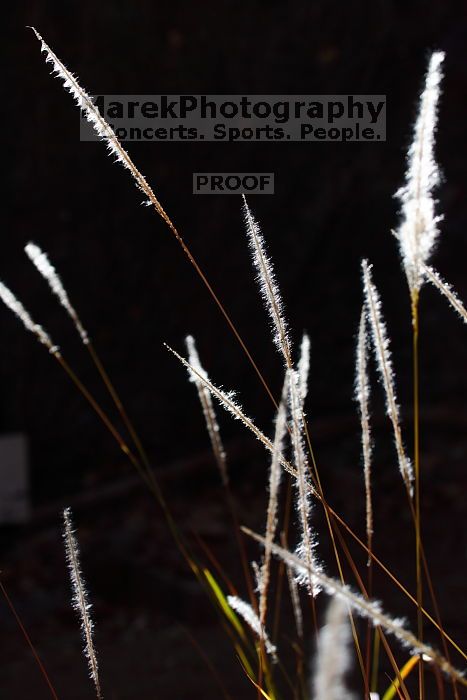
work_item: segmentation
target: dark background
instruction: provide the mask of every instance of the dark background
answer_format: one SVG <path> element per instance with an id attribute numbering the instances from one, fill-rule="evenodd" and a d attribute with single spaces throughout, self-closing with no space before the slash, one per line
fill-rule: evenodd
<path id="1" fill-rule="evenodd" d="M 467 28 L 465 3 L 431 2 L 316 2 L 287 4 L 272 2 L 99 2 L 33 3 L 11 7 L 4 21 L 5 90 L 3 233 L 0 276 L 58 343 L 73 369 L 107 409 L 112 410 L 95 370 L 69 321 L 21 250 L 30 239 L 49 252 L 137 428 L 183 529 L 196 531 L 225 556 L 222 563 L 235 579 L 230 524 L 219 502 L 220 492 L 195 392 L 175 359 L 162 347 L 164 341 L 183 352 L 186 333 L 195 335 L 203 363 L 215 383 L 238 390 L 241 404 L 270 433 L 273 407 L 237 342 L 172 235 L 155 212 L 145 206 L 128 173 L 107 157 L 103 144 L 79 142 L 78 111 L 58 80 L 51 78 L 34 36 L 24 25 L 34 25 L 91 94 L 387 94 L 387 139 L 385 143 L 130 143 L 128 149 L 187 242 L 231 316 L 276 396 L 282 384 L 281 362 L 270 341 L 268 321 L 255 287 L 238 196 L 192 196 L 192 172 L 275 172 L 276 195 L 249 198 L 269 245 L 296 347 L 305 328 L 313 341 L 308 415 L 330 502 L 362 533 L 364 508 L 353 390 L 354 341 L 361 306 L 360 259 L 367 256 L 373 262 L 392 341 L 407 442 L 411 445 L 411 336 L 408 292 L 391 229 L 397 225 L 397 203 L 392 196 L 403 181 L 406 149 L 430 50 L 447 51 L 437 150 L 444 180 L 439 190 L 439 210 L 444 216 L 435 265 L 466 300 L 466 204 Z M 213 616 L 173 548 L 160 516 L 106 430 L 58 366 L 6 309 L 0 308 L 0 430 L 25 432 L 30 440 L 33 520 L 26 528 L 4 530 L 2 567 L 25 624 L 30 627 L 64 698 L 90 697 L 73 614 L 68 612 L 67 585 L 60 544 L 60 509 L 71 503 L 82 535 L 84 563 L 96 606 L 102 666 L 109 697 L 215 697 L 216 687 L 178 624 L 191 628 L 219 666 L 234 694 L 250 692 Z M 456 606 L 465 569 L 466 542 L 462 527 L 465 516 L 465 329 L 433 289 L 425 289 L 421 298 L 422 446 L 426 540 L 448 629 L 458 641 L 466 640 L 467 631 Z M 410 551 L 412 536 L 380 395 L 376 392 L 375 419 L 381 443 L 374 486 L 380 527 L 377 545 L 404 581 L 413 586 L 413 555 L 398 551 L 401 537 Z M 232 478 L 243 521 L 262 529 L 267 458 L 237 423 L 221 415 L 222 434 L 231 456 Z M 47 697 L 46 690 L 4 606 L 0 616 L 11 637 L 2 641 L 8 663 L 0 672 L 7 698 Z M 379 593 L 392 611 L 414 613 L 382 578 Z M 177 685 L 180 664 L 190 692 Z"/>

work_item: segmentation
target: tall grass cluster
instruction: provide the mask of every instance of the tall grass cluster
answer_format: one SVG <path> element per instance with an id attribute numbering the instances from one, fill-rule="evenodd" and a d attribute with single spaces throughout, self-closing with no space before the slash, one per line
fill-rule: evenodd
<path id="1" fill-rule="evenodd" d="M 467 312 L 453 289 L 429 263 L 439 232 L 440 216 L 436 210 L 435 191 L 440 179 L 434 152 L 443 54 L 436 51 L 430 58 L 408 154 L 405 181 L 396 194 L 400 204 L 400 221 L 395 231 L 410 300 L 413 347 L 413 450 L 407 447 L 398 399 L 390 335 L 384 319 L 382 298 L 375 282 L 377 274 L 370 261 L 362 260 L 362 312 L 356 320 L 355 399 L 361 426 L 362 497 L 366 508 L 365 538 L 359 537 L 341 515 L 331 507 L 332 495 L 324 492 L 313 448 L 313 430 L 305 411 L 310 379 L 310 339 L 305 334 L 298 350 L 294 346 L 285 307 L 264 237 L 246 199 L 242 202 L 245 228 L 258 288 L 270 322 L 273 345 L 283 361 L 282 393 L 275 398 L 236 326 L 197 261 L 146 180 L 75 77 L 34 29 L 48 63 L 117 161 L 122 164 L 146 199 L 168 226 L 213 299 L 273 403 L 275 414 L 271 437 L 265 434 L 243 410 L 236 393 L 227 391 L 210 379 L 191 335 L 186 336 L 187 357 L 167 346 L 197 391 L 232 522 L 232 530 L 243 567 L 245 596 L 225 592 L 208 564 L 186 539 L 174 520 L 141 441 L 56 270 L 46 254 L 33 242 L 24 250 L 71 319 L 126 427 L 124 436 L 68 364 L 57 345 L 4 284 L 0 283 L 0 297 L 30 332 L 44 345 L 95 411 L 161 507 L 176 546 L 223 620 L 245 682 L 245 697 L 323 700 L 394 698 L 430 700 L 428 688 L 436 687 L 440 699 L 450 697 L 459 700 L 467 686 L 462 670 L 467 655 L 445 629 L 423 543 L 420 502 L 422 497 L 423 465 L 420 460 L 419 399 L 419 300 L 425 281 L 432 284 L 465 322 Z M 416 589 L 412 593 L 382 561 L 373 547 L 374 507 L 372 496 L 373 437 L 372 419 L 373 365 L 385 401 L 388 428 L 394 439 L 394 465 L 399 471 L 406 494 L 415 545 L 413 555 Z M 269 464 L 264 532 L 254 532 L 239 520 L 235 496 L 230 485 L 228 455 L 224 447 L 216 413 L 224 409 L 263 445 Z M 66 557 L 72 585 L 73 603 L 80 620 L 85 655 L 97 698 L 106 697 L 100 683 L 90 603 L 80 563 L 77 538 L 68 508 L 63 514 Z M 390 615 L 373 596 L 373 575 L 385 575 L 413 607 L 413 624 Z M 272 589 L 290 598 L 296 630 L 281 629 L 280 597 L 271 595 Z M 324 537 L 330 541 L 338 577 L 331 576 L 319 548 Z M 366 566 L 359 568 L 349 552 L 346 537 L 362 550 Z M 317 533 L 314 512 L 323 508 L 326 532 Z M 425 641 L 427 628 L 439 636 L 436 648 Z M 379 671 L 382 657 L 392 670 L 392 680 Z M 250 564 L 248 552 L 253 542 L 259 546 L 256 560 Z M 36 658 L 53 696 L 57 696 L 46 670 Z"/>

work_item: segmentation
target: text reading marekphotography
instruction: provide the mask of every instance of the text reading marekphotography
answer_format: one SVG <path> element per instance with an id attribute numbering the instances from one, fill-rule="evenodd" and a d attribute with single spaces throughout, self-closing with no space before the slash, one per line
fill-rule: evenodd
<path id="1" fill-rule="evenodd" d="M 274 142 L 297 141 L 384 141 L 386 134 L 386 95 L 310 95 L 306 96 L 248 95 L 100 95 L 93 99 L 101 114 L 121 141 L 211 141 L 226 142 L 259 141 Z M 82 113 L 80 129 L 81 140 L 92 141 L 98 137 Z"/>

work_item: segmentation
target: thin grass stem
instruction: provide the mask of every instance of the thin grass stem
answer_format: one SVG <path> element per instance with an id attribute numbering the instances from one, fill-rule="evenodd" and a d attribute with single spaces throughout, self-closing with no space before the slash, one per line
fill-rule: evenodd
<path id="1" fill-rule="evenodd" d="M 417 630 L 418 638 L 423 642 L 423 616 L 421 611 L 423 606 L 423 584 L 422 575 L 421 552 L 420 473 L 420 430 L 419 407 L 419 292 L 415 290 L 412 294 L 412 306 L 413 364 L 413 393 L 414 421 L 414 458 L 415 492 L 414 496 L 415 506 L 415 538 L 416 542 L 415 553 L 416 575 L 417 621 Z M 419 687 L 419 694 L 420 700 L 424 700 L 425 696 L 424 667 L 424 662 L 421 656 L 418 667 Z"/>
<path id="2" fill-rule="evenodd" d="M 2 581 L 0 579 L 0 589 L 11 612 L 26 642 L 29 647 L 37 665 L 54 700 L 59 700 L 57 693 L 53 685 L 49 675 L 21 619 Z"/>

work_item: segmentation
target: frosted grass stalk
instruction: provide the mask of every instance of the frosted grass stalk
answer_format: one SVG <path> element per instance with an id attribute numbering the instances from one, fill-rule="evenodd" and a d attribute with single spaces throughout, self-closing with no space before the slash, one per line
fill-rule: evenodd
<path id="1" fill-rule="evenodd" d="M 164 345 L 182 364 L 186 369 L 193 372 L 203 383 L 212 395 L 220 404 L 223 408 L 227 411 L 236 419 L 243 423 L 255 436 L 272 455 L 274 452 L 274 444 L 262 432 L 249 417 L 245 414 L 240 406 L 235 400 L 235 396 L 234 392 L 226 392 L 220 389 L 199 373 L 180 355 L 165 343 Z M 297 470 L 284 457 L 282 453 L 278 457 L 281 464 L 288 473 L 297 478 Z M 312 493 L 316 493 L 311 485 L 309 489 Z"/>
<path id="2" fill-rule="evenodd" d="M 72 320 L 84 344 L 88 344 L 89 340 L 88 333 L 84 328 L 78 315 L 75 309 L 70 302 L 69 297 L 59 276 L 46 254 L 35 244 L 31 242 L 26 245 L 24 250 L 39 272 L 47 282 L 51 290 L 59 300 L 61 304 L 65 309 Z"/>
<path id="3" fill-rule="evenodd" d="M 276 533 L 277 523 L 278 498 L 282 471 L 280 461 L 280 456 L 283 451 L 283 444 L 287 426 L 286 420 L 287 416 L 286 405 L 288 386 L 288 375 L 286 374 L 280 403 L 276 414 L 273 447 L 269 476 L 269 497 L 267 510 L 264 557 L 260 572 L 258 585 L 259 595 L 259 617 L 261 624 L 265 624 L 267 608 L 267 596 L 270 579 L 271 547 Z"/>
<path id="4" fill-rule="evenodd" d="M 370 545 L 373 533 L 373 512 L 371 492 L 371 472 L 372 450 L 372 441 L 370 427 L 370 414 L 369 410 L 370 390 L 370 386 L 368 374 L 368 341 L 365 308 L 363 308 L 361 313 L 357 345 L 356 361 L 355 394 L 359 409 L 361 428 L 361 440 L 363 461 L 365 492 L 366 514 L 366 528 L 368 545 Z M 366 564 L 369 566 L 372 558 L 369 556 Z"/>
<path id="5" fill-rule="evenodd" d="M 264 644 L 265 649 L 267 653 L 276 659 L 276 648 L 270 640 L 266 632 L 257 615 L 250 604 L 244 601 L 240 597 L 230 595 L 226 597 L 231 608 L 240 615 L 253 631 L 261 640 Z"/>
<path id="6" fill-rule="evenodd" d="M 70 71 L 65 66 L 43 39 L 34 27 L 31 27 L 41 44 L 41 51 L 45 54 L 46 62 L 52 64 L 52 73 L 61 79 L 65 88 L 72 96 L 78 106 L 83 112 L 87 120 L 92 126 L 100 139 L 106 143 L 109 152 L 115 156 L 116 161 L 129 171 L 138 187 L 147 197 L 146 205 L 153 205 L 158 213 L 176 236 L 178 240 L 182 243 L 181 239 L 172 222 L 155 195 L 143 174 L 139 171 L 118 139 L 111 127 L 100 114 L 98 107 L 94 104 L 92 99 L 80 85 L 76 76 Z"/>
<path id="7" fill-rule="evenodd" d="M 315 559 L 314 553 L 317 543 L 310 527 L 311 501 L 311 496 L 307 478 L 308 466 L 303 440 L 304 427 L 303 418 L 303 398 L 300 393 L 300 376 L 297 370 L 288 369 L 289 379 L 289 405 L 291 429 L 291 436 L 294 458 L 294 464 L 297 472 L 296 487 L 296 508 L 300 523 L 301 539 L 295 552 L 307 561 L 309 568 L 318 568 L 319 564 Z M 321 589 L 317 582 L 312 585 L 312 595 L 317 595 Z"/>
<path id="8" fill-rule="evenodd" d="M 341 599 L 337 597 L 332 597 L 327 608 L 325 623 L 319 631 L 316 654 L 314 658 L 314 670 L 311 682 L 311 697 L 315 700 L 351 700 L 355 697 L 349 691 L 345 682 L 345 676 L 351 667 L 350 644 L 352 637 L 348 614 L 348 605 Z"/>
<path id="9" fill-rule="evenodd" d="M 189 363 L 197 372 L 189 371 L 189 375 L 190 381 L 194 383 L 196 387 L 203 412 L 214 455 L 220 472 L 222 482 L 226 487 L 229 482 L 227 468 L 227 461 L 226 454 L 221 437 L 218 423 L 212 400 L 211 394 L 203 382 L 200 378 L 201 376 L 208 380 L 208 376 L 201 364 L 194 339 L 190 334 L 186 339 L 186 343 Z"/>
<path id="10" fill-rule="evenodd" d="M 362 260 L 363 283 L 367 318 L 371 331 L 374 353 L 379 373 L 385 392 L 387 414 L 391 420 L 398 459 L 399 468 L 406 487 L 411 495 L 413 492 L 413 470 L 410 461 L 406 455 L 401 432 L 399 410 L 395 390 L 395 383 L 389 339 L 383 318 L 381 300 L 372 279 L 371 267 L 366 260 Z"/>
<path id="11" fill-rule="evenodd" d="M 448 301 L 452 307 L 459 315 L 464 322 L 467 323 L 467 311 L 452 286 L 445 282 L 441 277 L 438 272 L 431 267 L 427 266 L 423 266 L 422 269 L 426 279 L 434 285 Z"/>
<path id="12" fill-rule="evenodd" d="M 273 340 L 278 350 L 283 356 L 286 365 L 289 369 L 292 365 L 290 344 L 287 326 L 284 315 L 283 304 L 271 260 L 268 256 L 264 240 L 259 227 L 248 206 L 245 196 L 243 196 L 243 209 L 249 245 L 251 251 L 261 295 L 270 318 L 273 331 Z"/>
<path id="13" fill-rule="evenodd" d="M 94 624 L 91 615 L 91 606 L 81 570 L 78 544 L 74 534 L 71 516 L 71 510 L 68 508 L 63 511 L 65 548 L 72 589 L 72 603 L 80 619 L 81 627 L 84 643 L 84 653 L 88 662 L 90 675 L 94 683 L 98 699 L 101 700 L 102 696 L 99 678 L 97 657 L 94 646 L 93 638 Z"/>
<path id="14" fill-rule="evenodd" d="M 302 401 L 302 409 L 303 409 L 308 390 L 308 382 L 310 366 L 310 353 L 311 345 L 309 336 L 304 332 L 300 349 L 300 356 L 297 368 L 299 379 L 300 396 Z"/>
<path id="15" fill-rule="evenodd" d="M 17 317 L 22 323 L 26 330 L 34 334 L 40 343 L 46 346 L 50 353 L 60 358 L 59 347 L 53 343 L 47 332 L 39 325 L 35 323 L 29 313 L 8 287 L 0 281 L 0 297 L 3 302 Z"/>
<path id="16" fill-rule="evenodd" d="M 409 630 L 405 626 L 405 620 L 397 618 L 392 618 L 383 611 L 381 605 L 378 601 L 365 599 L 349 587 L 319 571 L 309 568 L 302 558 L 274 543 L 272 547 L 273 554 L 285 563 L 293 567 L 297 574 L 297 579 L 304 583 L 308 580 L 317 580 L 323 589 L 328 595 L 339 598 L 364 618 L 369 619 L 375 627 L 380 625 L 383 630 L 394 636 L 412 653 L 416 655 L 424 655 L 448 675 L 465 685 L 464 673 L 453 667 L 449 661 L 433 648 L 421 641 Z M 246 528 L 242 528 L 244 532 L 264 546 L 265 541 L 263 537 Z"/>
<path id="17" fill-rule="evenodd" d="M 435 135 L 437 123 L 437 115 L 440 92 L 440 84 L 442 76 L 441 65 L 444 59 L 444 52 L 434 52 L 430 59 L 423 92 L 420 99 L 418 115 L 415 123 L 412 143 L 409 149 L 405 184 L 395 193 L 401 204 L 401 223 L 396 232 L 410 291 L 413 299 L 417 296 L 424 279 L 422 265 L 427 263 L 438 237 L 438 224 L 440 217 L 435 214 L 435 202 L 432 192 L 439 182 L 439 171 L 434 156 Z"/>
<path id="18" fill-rule="evenodd" d="M 300 601 L 298 586 L 293 569 L 290 565 L 285 565 L 290 595 L 297 633 L 300 639 L 303 639 L 303 616 Z M 281 544 L 284 549 L 287 545 L 285 532 L 281 532 Z"/>

